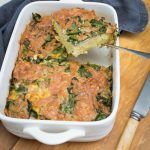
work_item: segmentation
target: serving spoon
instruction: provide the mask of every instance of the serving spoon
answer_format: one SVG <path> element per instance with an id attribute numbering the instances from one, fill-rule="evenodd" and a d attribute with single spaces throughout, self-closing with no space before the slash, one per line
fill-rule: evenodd
<path id="1" fill-rule="evenodd" d="M 143 52 L 136 50 L 131 49 L 118 46 L 114 45 L 107 44 L 107 47 L 116 48 L 114 49 L 124 50 L 132 53 L 145 58 L 150 59 L 150 52 Z"/>

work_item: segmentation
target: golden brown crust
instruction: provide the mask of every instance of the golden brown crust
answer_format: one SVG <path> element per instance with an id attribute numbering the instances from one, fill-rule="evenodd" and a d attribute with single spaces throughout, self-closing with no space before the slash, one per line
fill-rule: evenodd
<path id="1" fill-rule="evenodd" d="M 18 118 L 31 118 L 38 119 L 61 120 L 90 121 L 103 119 L 108 116 L 111 112 L 111 105 L 112 99 L 110 90 L 111 86 L 112 72 L 110 68 L 101 67 L 101 66 L 93 64 L 81 64 L 75 61 L 71 61 L 65 49 L 62 44 L 58 42 L 55 38 L 56 34 L 52 27 L 51 21 L 51 17 L 48 16 L 40 18 L 40 22 L 36 22 L 32 21 L 26 28 L 22 36 L 20 43 L 20 49 L 19 54 L 12 76 L 10 90 L 5 110 L 5 114 L 8 116 Z M 87 11 L 83 9 L 81 13 L 86 19 Z M 95 17 L 95 13 L 92 11 L 90 11 L 91 17 Z M 73 9 L 72 13 L 78 13 L 77 9 Z M 65 9 L 61 11 L 65 11 Z"/>

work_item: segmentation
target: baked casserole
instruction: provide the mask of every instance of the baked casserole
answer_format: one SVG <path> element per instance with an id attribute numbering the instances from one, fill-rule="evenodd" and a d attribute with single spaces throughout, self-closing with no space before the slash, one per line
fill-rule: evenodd
<path id="1" fill-rule="evenodd" d="M 20 48 L 15 67 L 13 71 L 12 78 L 10 82 L 10 89 L 5 108 L 5 113 L 7 116 L 15 118 L 53 120 L 85 121 L 95 121 L 104 119 L 110 115 L 112 106 L 112 66 L 106 67 L 91 63 L 83 64 L 71 59 L 72 55 L 77 56 L 87 51 L 87 49 L 109 43 L 114 44 L 116 37 L 116 29 L 115 25 L 105 22 L 103 17 L 100 19 L 96 16 L 94 11 L 90 11 L 80 8 L 75 8 L 71 9 L 63 9 L 54 13 L 50 16 L 42 16 L 36 13 L 32 13 L 33 19 L 27 26 L 21 37 L 20 44 Z M 63 31 L 58 26 L 62 27 Z"/>

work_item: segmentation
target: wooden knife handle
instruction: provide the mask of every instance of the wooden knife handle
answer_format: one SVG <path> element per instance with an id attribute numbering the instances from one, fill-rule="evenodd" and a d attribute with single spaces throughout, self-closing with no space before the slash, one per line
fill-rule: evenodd
<path id="1" fill-rule="evenodd" d="M 124 131 L 122 135 L 116 150 L 129 150 L 131 144 L 134 137 L 134 135 L 136 131 L 137 127 L 139 123 L 140 122 L 132 118 L 130 118 Z"/>

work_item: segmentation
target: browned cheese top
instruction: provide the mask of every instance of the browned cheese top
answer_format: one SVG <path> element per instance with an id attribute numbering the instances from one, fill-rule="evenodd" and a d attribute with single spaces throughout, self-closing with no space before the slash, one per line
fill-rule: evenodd
<path id="1" fill-rule="evenodd" d="M 10 82 L 10 89 L 5 109 L 5 114 L 10 117 L 26 119 L 60 120 L 77 121 L 95 121 L 103 119 L 110 115 L 111 111 L 112 101 L 112 66 L 108 67 L 108 68 L 94 64 L 86 63 L 88 64 L 82 64 L 78 62 L 74 61 L 70 59 L 71 56 L 67 54 L 65 47 L 57 40 L 57 35 L 53 29 L 51 16 L 42 16 L 42 17 L 38 14 L 33 14 L 33 19 L 27 26 L 21 37 L 20 44 L 20 48 L 18 56 L 15 67 L 12 74 L 12 78 Z M 63 14 L 70 15 L 76 14 L 76 16 L 80 15 L 86 19 L 96 18 L 95 12 L 81 9 L 79 12 L 77 7 L 68 12 L 64 9 L 63 9 L 55 14 L 60 22 L 64 29 L 68 28 L 72 23 L 70 22 L 64 24 Z"/>

